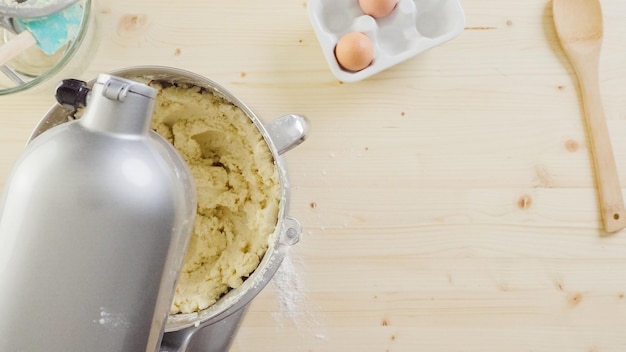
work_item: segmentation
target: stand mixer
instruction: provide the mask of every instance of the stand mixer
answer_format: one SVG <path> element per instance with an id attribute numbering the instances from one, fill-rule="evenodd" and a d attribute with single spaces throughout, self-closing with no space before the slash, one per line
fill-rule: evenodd
<path id="1" fill-rule="evenodd" d="M 163 78 L 181 80 L 221 90 L 214 82 L 185 71 L 160 67 L 144 67 L 100 75 L 90 86 L 61 86 L 56 96 L 69 106 L 54 106 L 35 130 L 27 147 L 8 180 L 0 211 L 0 279 L 6 289 L 0 290 L 0 310 L 4 313 L 0 325 L 0 351 L 108 351 L 215 352 L 228 350 L 251 301 L 271 279 L 278 268 L 288 248 L 299 240 L 301 229 L 299 222 L 285 214 L 288 202 L 288 184 L 281 154 L 302 142 L 308 133 L 307 119 L 297 115 L 286 115 L 265 126 L 237 98 L 221 92 L 248 114 L 267 141 L 279 171 L 283 194 L 274 240 L 256 271 L 239 288 L 232 290 L 211 307 L 198 313 L 179 316 L 167 315 L 195 216 L 196 196 L 188 168 L 172 146 L 148 128 L 156 91 L 123 76 L 158 72 Z M 86 101 L 86 109 L 82 119 L 67 122 L 69 112 Z"/>
<path id="2" fill-rule="evenodd" d="M 0 215 L 0 279 L 4 286 L 0 293 L 0 309 L 4 314 L 0 322 L 0 351 L 152 351 L 158 348 L 176 280 L 185 252 L 195 213 L 195 192 L 185 163 L 167 142 L 148 130 L 156 92 L 148 86 L 102 74 L 94 85 L 84 117 L 74 122 L 57 126 L 30 143 L 14 168 L 6 189 Z"/>

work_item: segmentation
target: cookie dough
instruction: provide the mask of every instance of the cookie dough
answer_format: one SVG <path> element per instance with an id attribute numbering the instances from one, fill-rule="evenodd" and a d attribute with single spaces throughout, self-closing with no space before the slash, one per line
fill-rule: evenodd
<path id="1" fill-rule="evenodd" d="M 149 84 L 158 90 L 155 109 L 151 127 L 175 146 L 189 166 L 197 189 L 198 204 L 193 233 L 178 282 L 170 314 L 191 313 L 207 308 L 231 289 L 239 287 L 248 276 L 256 269 L 269 245 L 269 239 L 277 223 L 281 190 L 278 175 L 272 155 L 261 134 L 244 112 L 229 102 L 198 87 L 188 87 L 153 82 Z"/>

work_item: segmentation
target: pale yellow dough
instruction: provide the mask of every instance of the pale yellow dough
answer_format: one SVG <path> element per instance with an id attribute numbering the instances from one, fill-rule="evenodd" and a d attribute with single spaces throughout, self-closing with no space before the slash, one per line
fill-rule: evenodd
<path id="1" fill-rule="evenodd" d="M 280 199 L 280 188 L 277 171 L 271 153 L 260 132 L 240 109 L 228 102 L 196 87 L 179 87 L 151 82 L 150 85 L 158 90 L 154 115 L 151 127 L 175 146 L 190 167 L 197 190 L 198 205 L 196 222 L 177 287 L 170 313 L 191 313 L 207 308 L 232 288 L 237 288 L 256 268 L 268 248 L 269 238 L 276 226 Z"/>

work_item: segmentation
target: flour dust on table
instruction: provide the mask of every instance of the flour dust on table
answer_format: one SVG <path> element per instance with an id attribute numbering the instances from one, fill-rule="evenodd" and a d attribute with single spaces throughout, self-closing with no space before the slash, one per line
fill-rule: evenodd
<path id="1" fill-rule="evenodd" d="M 273 318 L 280 324 L 284 324 L 285 321 L 289 322 L 292 326 L 298 329 L 301 333 L 306 334 L 313 332 L 314 338 L 319 341 L 327 341 L 328 339 L 325 333 L 320 330 L 322 326 L 315 313 L 315 310 L 310 308 L 307 303 L 307 290 L 305 286 L 305 282 L 301 273 L 305 265 L 302 261 L 287 254 L 279 269 L 272 280 L 273 284 L 274 290 L 279 301 L 279 307 L 280 311 L 273 314 Z"/>

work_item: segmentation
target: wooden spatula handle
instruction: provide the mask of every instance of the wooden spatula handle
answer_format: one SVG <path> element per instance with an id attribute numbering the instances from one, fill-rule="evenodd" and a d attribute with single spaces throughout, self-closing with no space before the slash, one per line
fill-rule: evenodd
<path id="1" fill-rule="evenodd" d="M 36 45 L 36 40 L 31 33 L 27 31 L 24 31 L 19 34 L 1 46 L 0 47 L 0 66 L 5 64 L 14 57 L 21 53 L 30 47 Z"/>
<path id="2" fill-rule="evenodd" d="M 601 213 L 605 231 L 610 232 L 616 232 L 626 227 L 626 212 L 621 188 L 608 129 L 605 117 L 600 93 L 598 64 L 599 58 L 592 55 L 583 60 L 575 60 L 574 65 L 579 80 L 585 113 L 585 120 L 594 163 Z"/>

